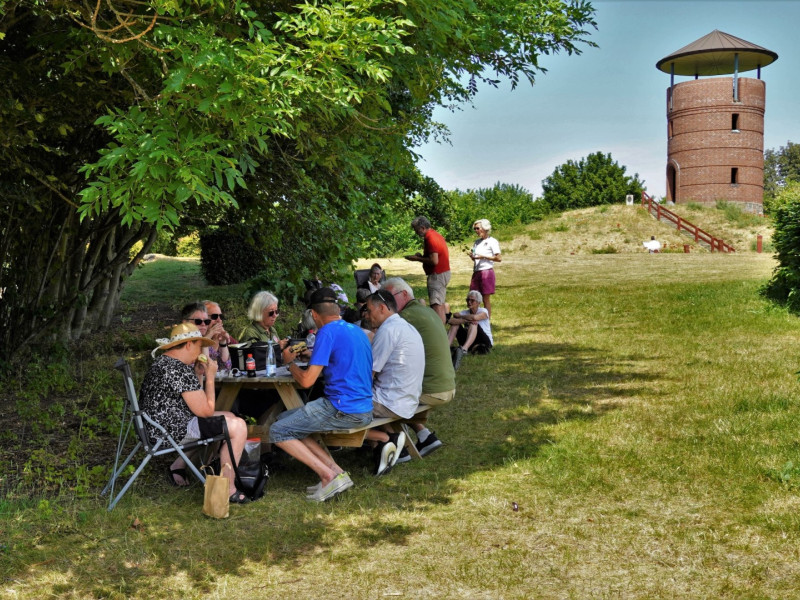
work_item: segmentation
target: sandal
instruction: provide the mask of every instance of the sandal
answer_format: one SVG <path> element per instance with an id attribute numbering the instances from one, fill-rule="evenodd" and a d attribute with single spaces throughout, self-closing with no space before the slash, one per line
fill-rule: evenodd
<path id="1" fill-rule="evenodd" d="M 236 490 L 229 498 L 229 502 L 233 504 L 246 504 L 250 502 L 250 498 L 240 491 Z"/>
<path id="2" fill-rule="evenodd" d="M 189 484 L 186 468 L 171 469 L 171 467 L 167 465 L 166 475 L 167 479 L 172 486 L 177 487 L 187 487 Z M 181 486 L 175 478 L 175 474 L 181 477 L 185 483 Z"/>

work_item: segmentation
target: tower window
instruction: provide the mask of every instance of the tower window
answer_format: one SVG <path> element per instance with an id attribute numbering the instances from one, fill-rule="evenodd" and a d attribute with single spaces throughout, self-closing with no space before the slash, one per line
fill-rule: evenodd
<path id="1" fill-rule="evenodd" d="M 671 139 L 673 136 L 673 121 L 671 120 L 669 120 L 668 125 L 668 137 Z"/>
<path id="2" fill-rule="evenodd" d="M 739 114 L 733 112 L 732 117 L 732 121 L 731 128 L 734 132 L 739 130 Z"/>
<path id="3" fill-rule="evenodd" d="M 734 185 L 738 184 L 738 168 L 733 167 L 735 168 L 731 168 L 731 175 L 730 182 L 733 186 Z"/>

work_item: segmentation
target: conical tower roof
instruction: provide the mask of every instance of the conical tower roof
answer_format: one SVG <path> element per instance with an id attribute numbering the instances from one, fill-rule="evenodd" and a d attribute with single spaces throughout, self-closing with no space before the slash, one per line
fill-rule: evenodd
<path id="1" fill-rule="evenodd" d="M 778 59 L 777 53 L 718 30 L 715 30 L 705 36 L 667 56 L 656 63 L 658 69 L 670 74 L 673 64 L 675 74 L 693 76 L 730 74 L 735 72 L 735 55 L 738 54 L 738 72 L 744 72 L 768 65 Z"/>

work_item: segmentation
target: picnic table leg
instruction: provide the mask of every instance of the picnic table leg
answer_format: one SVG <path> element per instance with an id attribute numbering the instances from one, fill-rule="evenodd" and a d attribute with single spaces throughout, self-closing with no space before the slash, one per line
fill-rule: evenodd
<path id="1" fill-rule="evenodd" d="M 409 427 L 407 423 L 399 422 L 394 422 L 389 425 L 393 431 L 397 432 L 402 431 L 405 433 L 405 447 L 413 459 L 423 459 L 416 447 L 411 436 Z"/>
<path id="2" fill-rule="evenodd" d="M 238 382 L 225 385 L 223 385 L 218 396 L 216 398 L 215 409 L 221 411 L 229 411 L 232 407 L 242 386 L 242 382 Z"/>

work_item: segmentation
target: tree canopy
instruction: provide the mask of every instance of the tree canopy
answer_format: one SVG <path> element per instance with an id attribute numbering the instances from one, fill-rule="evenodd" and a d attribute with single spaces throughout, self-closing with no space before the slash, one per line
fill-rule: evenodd
<path id="1" fill-rule="evenodd" d="M 404 180 L 414 176 L 414 146 L 445 131 L 431 119 L 433 108 L 469 102 L 482 84 L 532 82 L 541 71 L 538 56 L 558 52 L 579 53 L 594 25 L 592 5 L 582 0 L 475 1 L 445 0 L 350 0 L 339 2 L 268 0 L 0 0 L 0 74 L 5 84 L 0 96 L 0 212 L 0 361 L 43 335 L 67 340 L 110 322 L 122 282 L 154 241 L 158 230 L 226 225 L 258 232 L 265 256 L 278 257 L 281 274 L 317 268 L 354 259 L 364 235 L 380 227 L 381 205 L 405 201 Z M 146 242 L 133 257 L 129 251 L 139 239 Z"/>
<path id="2" fill-rule="evenodd" d="M 764 170 L 764 203 L 766 212 L 773 212 L 775 201 L 781 195 L 781 191 L 791 182 L 800 182 L 800 144 L 796 144 L 789 141 L 786 145 L 781 147 L 777 150 L 769 149 L 765 151 Z"/>
<path id="3" fill-rule="evenodd" d="M 571 160 L 556 168 L 553 173 L 542 182 L 543 192 L 542 200 L 553 210 L 560 211 L 624 202 L 627 194 L 639 195 L 646 188 L 637 175 L 629 176 L 625 175 L 626 167 L 620 165 L 612 159 L 611 154 L 596 152 L 576 162 Z"/>

